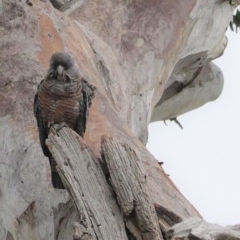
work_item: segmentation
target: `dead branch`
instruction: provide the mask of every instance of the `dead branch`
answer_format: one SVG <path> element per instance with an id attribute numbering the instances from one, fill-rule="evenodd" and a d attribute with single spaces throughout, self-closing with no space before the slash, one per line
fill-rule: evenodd
<path id="1" fill-rule="evenodd" d="M 111 240 L 122 240 L 127 239 L 124 223 L 120 212 L 107 183 L 98 161 L 92 152 L 87 146 L 79 135 L 67 127 L 64 127 L 59 130 L 57 125 L 55 125 L 51 128 L 47 143 L 47 144 L 57 164 L 57 170 L 65 186 L 72 198 L 80 215 L 80 226 L 75 227 L 74 237 L 79 236 L 79 229 L 81 229 L 81 233 L 85 233 L 86 239 Z"/>
<path id="2" fill-rule="evenodd" d="M 146 182 L 147 180 L 141 163 L 136 154 L 134 150 L 127 145 L 119 143 L 111 138 L 103 137 L 102 139 L 101 148 L 102 154 L 107 164 L 108 169 L 110 174 L 111 182 L 114 190 L 117 196 L 117 200 L 120 206 L 122 211 L 125 218 L 129 218 L 134 221 L 135 220 L 141 233 L 143 239 L 149 240 L 158 239 L 163 239 L 159 226 L 157 217 L 155 209 L 150 197 L 148 193 Z"/>

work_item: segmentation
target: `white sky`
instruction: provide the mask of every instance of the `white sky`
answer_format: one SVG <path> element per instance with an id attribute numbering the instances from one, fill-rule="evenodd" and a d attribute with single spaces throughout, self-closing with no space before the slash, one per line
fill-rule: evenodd
<path id="1" fill-rule="evenodd" d="M 214 62 L 222 69 L 224 76 L 224 88 L 220 97 L 215 101 L 209 103 L 198 109 L 180 116 L 179 115 L 178 119 L 185 129 L 181 130 L 178 125 L 173 122 L 167 121 L 168 127 L 162 122 L 156 122 L 149 125 L 149 138 L 147 147 L 159 161 L 164 161 L 163 167 L 182 193 L 198 210 L 207 221 L 223 225 L 236 224 L 240 224 L 240 117 L 240 35 L 234 32 L 228 31 L 228 45 L 223 56 Z"/>

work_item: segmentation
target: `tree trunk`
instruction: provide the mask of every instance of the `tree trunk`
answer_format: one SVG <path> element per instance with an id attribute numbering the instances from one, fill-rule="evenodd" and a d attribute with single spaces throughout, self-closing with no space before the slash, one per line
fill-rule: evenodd
<path id="1" fill-rule="evenodd" d="M 148 151 L 145 146 L 147 141 L 147 128 L 151 118 L 155 120 L 177 117 L 177 115 L 200 106 L 216 98 L 221 92 L 223 80 L 220 70 L 209 61 L 222 54 L 226 44 L 225 31 L 232 17 L 233 8 L 228 1 L 215 0 L 211 1 L 195 0 L 183 1 L 167 0 L 120 1 L 105 0 L 101 1 L 33 0 L 1 0 L 0 5 L 0 152 L 0 239 L 15 240 L 115 239 L 163 239 L 170 226 L 190 217 L 201 217 L 198 212 L 178 190 L 159 163 Z M 58 170 L 68 190 L 57 190 L 52 187 L 50 166 L 41 149 L 35 120 L 32 109 L 33 98 L 38 84 L 46 74 L 50 57 L 55 52 L 69 52 L 75 60 L 80 75 L 96 87 L 95 97 L 90 108 L 86 131 L 83 140 L 69 129 L 52 130 L 48 143 L 59 166 Z M 162 94 L 166 89 L 165 96 L 161 102 Z M 175 86 L 183 86 L 177 92 Z M 55 9 L 51 2 L 62 11 Z"/>

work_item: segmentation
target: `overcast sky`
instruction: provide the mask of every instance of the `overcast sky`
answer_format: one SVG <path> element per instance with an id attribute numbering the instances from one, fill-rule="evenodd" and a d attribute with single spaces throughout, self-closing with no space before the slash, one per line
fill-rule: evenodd
<path id="1" fill-rule="evenodd" d="M 168 127 L 162 122 L 156 122 L 149 125 L 149 138 L 147 147 L 159 161 L 164 161 L 163 167 L 183 194 L 199 211 L 207 221 L 223 225 L 234 224 L 240 224 L 240 118 L 240 33 L 236 34 L 228 30 L 228 45 L 223 56 L 214 62 L 222 69 L 224 76 L 224 88 L 220 97 L 215 101 L 207 104 L 198 109 L 180 116 L 179 115 L 178 119 L 185 129 L 181 130 L 174 122 L 167 121 Z"/>

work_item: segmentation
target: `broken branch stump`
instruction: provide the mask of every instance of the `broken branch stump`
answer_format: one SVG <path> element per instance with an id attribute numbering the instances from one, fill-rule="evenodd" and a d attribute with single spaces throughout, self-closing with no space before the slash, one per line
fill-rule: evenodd
<path id="1" fill-rule="evenodd" d="M 146 176 L 144 173 L 143 167 L 134 150 L 127 145 L 119 143 L 111 138 L 103 137 L 101 144 L 102 157 L 105 159 L 110 176 L 111 181 L 113 189 L 117 196 L 117 200 L 125 218 L 128 219 L 128 218 L 133 219 L 136 221 L 141 234 L 142 239 L 147 240 L 158 240 L 163 239 L 159 225 L 155 209 L 148 192 L 146 181 Z"/>
<path id="2" fill-rule="evenodd" d="M 177 240 L 175 239 L 183 240 L 181 239 L 188 240 L 221 240 L 240 240 L 240 231 L 233 230 L 227 227 L 223 227 L 217 224 L 215 224 L 209 223 L 200 218 L 193 217 L 185 220 L 182 222 L 175 225 L 167 231 L 166 238 L 168 240 Z"/>
<path id="3" fill-rule="evenodd" d="M 80 215 L 80 223 L 81 227 L 77 224 L 75 227 L 74 239 L 95 239 L 102 240 L 127 240 L 124 222 L 118 207 L 110 190 L 99 163 L 91 150 L 87 146 L 79 135 L 69 128 L 65 127 L 59 129 L 58 124 L 51 127 L 47 142 L 47 145 L 53 156 L 57 164 L 57 170 L 65 186 L 72 198 Z M 80 236 L 82 231 L 84 236 Z M 81 230 L 79 235 L 79 229 Z"/>

